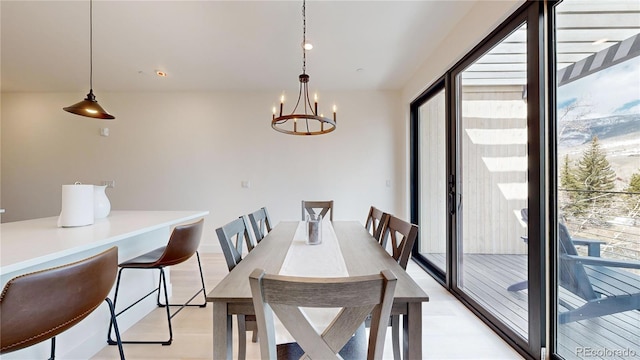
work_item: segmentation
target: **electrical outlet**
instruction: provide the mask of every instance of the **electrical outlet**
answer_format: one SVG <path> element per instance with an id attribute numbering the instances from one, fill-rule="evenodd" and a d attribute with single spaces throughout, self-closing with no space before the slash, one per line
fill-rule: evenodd
<path id="1" fill-rule="evenodd" d="M 244 188 L 250 188 L 251 184 L 250 181 L 246 180 L 242 181 L 241 182 L 241 187 Z"/>
<path id="2" fill-rule="evenodd" d="M 108 189 L 109 188 L 114 188 L 115 186 L 115 180 L 105 180 L 107 181 L 102 181 L 101 183 L 103 186 L 106 185 Z"/>

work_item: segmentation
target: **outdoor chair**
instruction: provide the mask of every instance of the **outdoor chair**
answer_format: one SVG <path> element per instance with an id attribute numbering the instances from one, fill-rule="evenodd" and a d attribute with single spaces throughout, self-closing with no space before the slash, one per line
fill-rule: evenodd
<path id="1" fill-rule="evenodd" d="M 598 257 L 600 256 L 600 249 L 602 244 L 606 244 L 606 242 L 600 240 L 579 238 L 572 238 L 573 245 L 578 246 L 587 246 L 587 252 L 589 256 Z M 528 287 L 528 280 L 524 280 L 513 284 L 506 289 L 511 292 L 515 292 L 527 289 Z M 521 219 L 526 225 L 528 222 L 528 209 L 524 207 L 521 211 Z M 528 243 L 528 236 L 522 236 L 521 239 L 526 243 Z"/>
<path id="2" fill-rule="evenodd" d="M 640 275 L 622 269 L 640 269 L 640 261 L 611 259 L 592 256 L 579 256 L 567 227 L 563 224 L 559 224 L 560 278 L 560 285 L 587 302 L 576 307 L 570 305 L 565 301 L 560 300 L 560 304 L 569 310 L 559 313 L 559 323 L 566 323 L 633 310 L 640 310 Z"/>
<path id="3" fill-rule="evenodd" d="M 559 320 L 561 324 L 634 310 L 640 310 L 640 276 L 623 269 L 640 269 L 640 261 L 604 258 L 600 257 L 600 246 L 604 241 L 588 239 L 576 239 L 572 238 L 566 225 L 559 223 L 558 227 L 559 251 L 559 285 L 580 299 L 577 301 L 568 301 L 559 296 L 559 303 L 566 311 L 559 310 Z M 518 291 L 526 289 L 528 285 L 527 281 L 521 281 L 508 287 L 508 291 Z M 588 246 L 588 256 L 579 255 L 575 245 Z M 527 212 L 524 208 L 521 213 L 524 221 L 528 220 Z M 526 237 L 522 238 L 527 241 Z"/>

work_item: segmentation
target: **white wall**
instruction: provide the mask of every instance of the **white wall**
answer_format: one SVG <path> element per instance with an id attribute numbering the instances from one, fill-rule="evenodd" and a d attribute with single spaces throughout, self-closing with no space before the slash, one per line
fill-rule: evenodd
<path id="1" fill-rule="evenodd" d="M 270 126 L 272 104 L 279 96 L 275 93 L 97 93 L 99 103 L 117 118 L 111 121 L 91 119 L 63 112 L 62 107 L 77 102 L 84 94 L 52 93 L 3 93 L 1 114 L 2 160 L 1 166 L 2 206 L 7 209 L 3 222 L 58 215 L 60 209 L 61 185 L 76 182 L 99 184 L 103 180 L 116 180 L 115 188 L 106 190 L 114 209 L 153 210 L 208 210 L 212 213 L 206 220 L 205 242 L 214 252 L 219 250 L 214 228 L 262 206 L 267 206 L 273 222 L 299 218 L 301 199 L 335 199 L 335 218 L 364 221 L 370 204 L 404 216 L 407 171 L 404 165 L 406 128 L 401 119 L 402 111 L 399 92 L 371 92 L 340 92 L 323 94 L 324 98 L 338 99 L 338 129 L 332 133 L 313 137 L 289 136 L 274 131 Z M 100 137 L 100 127 L 109 127 L 110 137 Z M 250 189 L 240 187 L 243 179 L 251 182 Z"/>

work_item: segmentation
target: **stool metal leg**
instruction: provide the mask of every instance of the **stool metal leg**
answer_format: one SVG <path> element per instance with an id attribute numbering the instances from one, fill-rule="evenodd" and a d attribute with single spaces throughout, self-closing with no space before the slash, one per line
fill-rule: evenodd
<path id="1" fill-rule="evenodd" d="M 111 324 L 109 325 L 113 325 L 116 337 L 116 341 L 118 346 L 120 357 L 121 360 L 125 360 L 125 358 L 121 339 L 119 329 L 117 323 L 115 311 L 115 307 L 114 305 L 109 298 L 104 299 L 107 303 L 109 307 L 111 318 Z"/>
<path id="2" fill-rule="evenodd" d="M 205 307 L 207 306 L 206 297 L 206 291 L 203 273 L 200 259 L 198 251 L 195 252 L 198 263 L 199 273 L 201 281 L 201 288 L 188 300 L 183 304 L 169 304 L 169 306 L 180 306 L 180 308 L 173 313 L 172 317 L 174 316 L 186 306 L 190 306 Z M 192 302 L 199 293 L 203 293 L 203 302 L 200 304 L 191 304 L 191 300 Z M 158 306 L 164 307 L 166 305 L 159 302 L 159 293 L 158 295 Z"/>
<path id="3" fill-rule="evenodd" d="M 189 306 L 206 307 L 206 291 L 199 252 L 195 251 L 198 263 L 199 273 L 202 287 L 184 304 L 169 304 L 166 277 L 163 267 L 159 267 L 160 274 L 158 282 L 158 287 L 153 290 L 126 308 L 122 310 L 114 315 L 117 317 L 137 304 L 150 295 L 157 291 L 156 301 L 158 306 L 166 308 L 169 333 L 169 339 L 166 341 L 120 341 L 125 344 L 133 343 L 144 344 L 154 344 L 171 345 L 173 337 L 171 319 L 185 307 Z M 117 301 L 122 272 L 126 268 L 120 268 L 116 284 L 116 288 L 113 303 L 115 308 Z M 190 304 L 201 292 L 203 296 L 203 303 L 199 304 Z M 118 343 L 112 339 L 111 334 L 112 324 L 109 325 L 108 342 L 111 345 L 115 345 Z M 170 306 L 180 306 L 175 312 L 171 313 Z M 164 303 L 160 302 L 161 291 L 164 291 Z M 137 268 L 140 269 L 149 269 L 147 268 Z"/>
<path id="4" fill-rule="evenodd" d="M 56 338 L 55 336 L 51 338 L 51 347 L 50 356 L 49 360 L 54 360 L 55 358 L 55 350 Z"/>
<path id="5" fill-rule="evenodd" d="M 168 303 L 168 295 L 165 276 L 163 267 L 158 267 L 160 274 L 158 287 L 157 287 L 121 311 L 115 314 L 116 317 L 119 316 L 136 305 L 149 296 L 158 290 L 158 304 L 159 302 L 159 295 L 161 287 L 161 283 L 164 291 L 165 303 Z M 169 339 L 166 341 L 128 341 L 122 340 L 121 344 L 153 344 L 170 345 L 172 342 L 173 333 L 172 335 L 171 316 L 169 308 L 167 306 L 167 316 L 169 332 Z M 116 289 L 114 297 L 114 308 L 117 303 L 117 299 L 121 277 L 122 271 L 126 268 L 121 268 L 119 272 L 116 284 Z M 112 339 L 111 334 L 112 323 L 109 327 L 108 339 L 107 341 L 109 345 L 115 345 L 118 343 Z M 129 268 L 134 269 L 148 270 L 150 268 Z"/>

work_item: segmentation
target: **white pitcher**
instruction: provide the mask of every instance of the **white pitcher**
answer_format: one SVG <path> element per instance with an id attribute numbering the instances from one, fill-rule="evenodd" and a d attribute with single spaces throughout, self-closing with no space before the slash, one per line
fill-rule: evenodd
<path id="1" fill-rule="evenodd" d="M 94 185 L 94 218 L 97 219 L 104 218 L 108 216 L 111 209 L 111 205 L 105 191 L 108 185 Z"/>

